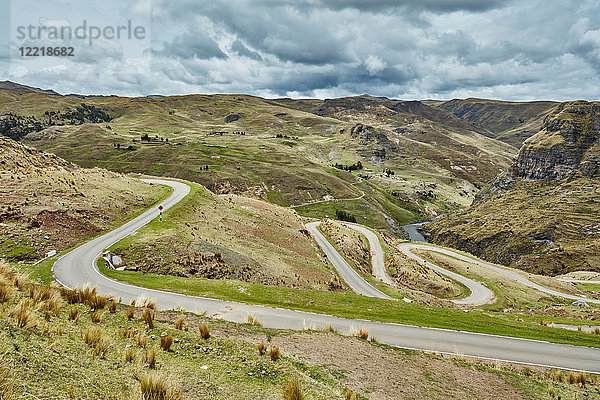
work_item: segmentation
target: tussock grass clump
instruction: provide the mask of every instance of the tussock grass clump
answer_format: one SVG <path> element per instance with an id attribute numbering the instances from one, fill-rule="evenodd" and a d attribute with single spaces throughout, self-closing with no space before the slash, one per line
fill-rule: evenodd
<path id="1" fill-rule="evenodd" d="M 157 372 L 152 372 L 139 378 L 142 395 L 143 400 L 177 400 L 181 399 L 182 393 L 180 387 L 176 382 L 165 375 Z"/>
<path id="2" fill-rule="evenodd" d="M 331 325 L 330 324 L 326 324 L 323 328 L 323 331 L 328 332 L 339 334 L 340 333 L 339 330 L 338 330 Z"/>
<path id="3" fill-rule="evenodd" d="M 183 330 L 184 322 L 184 317 L 182 316 L 180 316 L 176 319 L 175 324 L 175 328 L 178 330 Z"/>
<path id="4" fill-rule="evenodd" d="M 379 343 L 377 338 L 372 335 L 371 334 L 368 340 L 372 343 L 376 343 L 375 344 Z"/>
<path id="5" fill-rule="evenodd" d="M 85 329 L 83 333 L 83 340 L 89 347 L 93 349 L 95 357 L 105 358 L 106 354 L 109 350 L 110 344 L 109 340 L 105 337 L 100 329 L 96 327 L 92 326 Z"/>
<path id="6" fill-rule="evenodd" d="M 39 308 L 44 311 L 50 312 L 59 319 L 63 303 L 61 298 L 56 293 L 52 293 L 49 298 L 42 302 Z"/>
<path id="7" fill-rule="evenodd" d="M 600 335 L 600 327 L 595 327 L 592 332 L 592 334 L 599 335 Z"/>
<path id="8" fill-rule="evenodd" d="M 72 289 L 64 287 L 60 287 L 60 294 L 63 299 L 69 304 L 76 304 L 80 302 L 80 299 L 78 291 L 76 289 Z"/>
<path id="9" fill-rule="evenodd" d="M 210 328 L 205 324 L 201 324 L 198 328 L 200 336 L 204 339 L 206 340 L 207 339 L 211 336 L 210 332 Z"/>
<path id="10" fill-rule="evenodd" d="M 257 345 L 257 348 L 260 356 L 264 355 L 267 349 L 267 347 L 266 343 L 262 342 Z"/>
<path id="11" fill-rule="evenodd" d="M 156 309 L 156 299 L 151 299 L 146 296 L 146 295 L 143 294 L 138 297 L 133 299 L 132 298 L 131 305 L 140 308 L 145 307 L 143 308 L 148 308 L 154 310 Z"/>
<path id="12" fill-rule="evenodd" d="M 348 388 L 345 392 L 344 396 L 345 400 L 359 400 L 359 398 L 357 394 L 353 391 L 349 389 Z"/>
<path id="13" fill-rule="evenodd" d="M 122 329 L 120 333 L 122 338 L 127 338 L 131 339 L 136 337 L 136 331 L 134 328 L 130 327 L 131 328 L 126 328 Z"/>
<path id="14" fill-rule="evenodd" d="M 551 373 L 551 378 L 553 381 L 562 383 L 563 381 L 563 371 L 561 370 L 552 370 Z"/>
<path id="15" fill-rule="evenodd" d="M 280 351 L 279 346 L 275 345 L 276 346 L 272 346 L 269 352 L 270 359 L 273 361 L 277 361 L 279 360 L 281 355 Z"/>
<path id="16" fill-rule="evenodd" d="M 6 362 L 0 357 L 0 399 L 5 400 L 11 400 L 16 397 L 14 393 L 14 382 L 15 378 L 10 368 Z"/>
<path id="17" fill-rule="evenodd" d="M 76 307 L 71 307 L 69 311 L 69 320 L 76 322 L 80 319 L 79 318 L 80 313 L 78 308 Z"/>
<path id="18" fill-rule="evenodd" d="M 15 286 L 18 290 L 23 291 L 32 283 L 31 279 L 26 275 L 22 273 L 14 273 L 12 276 L 12 280 L 13 286 Z"/>
<path id="19" fill-rule="evenodd" d="M 173 336 L 169 335 L 165 332 L 163 332 L 160 337 L 160 345 L 161 349 L 168 352 L 170 349 L 173 342 Z"/>
<path id="20" fill-rule="evenodd" d="M 116 301 L 112 300 L 111 299 L 108 303 L 108 309 L 110 313 L 115 313 L 117 310 L 117 305 Z"/>
<path id="21" fill-rule="evenodd" d="M 154 312 L 153 312 L 148 308 L 144 308 L 143 312 L 142 313 L 142 318 L 146 323 L 148 325 L 148 329 L 153 329 L 154 327 Z"/>
<path id="22" fill-rule="evenodd" d="M 145 307 L 142 313 L 142 318 L 147 325 L 148 325 L 148 329 L 153 329 L 154 327 L 154 312 L 150 309 Z"/>
<path id="23" fill-rule="evenodd" d="M 262 323 L 257 319 L 250 313 L 248 313 L 246 317 L 246 323 L 259 327 L 262 327 Z"/>
<path id="24" fill-rule="evenodd" d="M 86 328 L 83 333 L 83 337 L 84 343 L 86 343 L 88 346 L 93 347 L 99 342 L 102 336 L 102 332 L 98 327 L 92 326 Z"/>
<path id="25" fill-rule="evenodd" d="M 147 363 L 149 368 L 151 369 L 155 369 L 156 367 L 156 357 L 157 353 L 155 348 L 153 348 L 145 351 L 144 358 L 145 363 Z"/>
<path id="26" fill-rule="evenodd" d="M 283 400 L 301 400 L 305 399 L 303 390 L 300 381 L 295 375 L 294 377 L 289 378 L 287 382 L 284 386 L 283 395 Z"/>
<path id="27" fill-rule="evenodd" d="M 136 359 L 136 353 L 133 347 L 128 347 L 124 350 L 123 357 L 124 362 L 129 363 L 135 363 Z"/>
<path id="28" fill-rule="evenodd" d="M 364 327 L 365 326 L 360 326 L 358 329 L 354 327 L 350 329 L 350 335 L 356 337 L 360 339 L 367 340 L 369 336 L 369 330 Z"/>
<path id="29" fill-rule="evenodd" d="M 37 304 L 48 300 L 53 295 L 52 291 L 49 286 L 45 286 L 31 285 L 29 287 L 28 294 L 31 299 Z"/>
<path id="30" fill-rule="evenodd" d="M 14 295 L 14 289 L 13 287 L 2 282 L 0 282 L 0 303 L 4 303 L 12 300 Z"/>
<path id="31" fill-rule="evenodd" d="M 127 317 L 128 320 L 131 320 L 135 318 L 135 309 L 132 307 L 130 307 L 126 309 L 125 313 Z"/>
<path id="32" fill-rule="evenodd" d="M 148 343 L 148 339 L 146 335 L 144 333 L 140 332 L 139 331 L 135 337 L 135 340 L 137 345 L 142 348 L 146 348 Z"/>
<path id="33" fill-rule="evenodd" d="M 90 313 L 90 321 L 93 323 L 100 323 L 102 318 L 103 312 L 99 310 L 97 310 Z"/>
<path id="34" fill-rule="evenodd" d="M 548 385 L 547 393 L 550 398 L 554 399 L 556 395 L 556 392 L 554 386 L 550 385 L 549 387 Z"/>
<path id="35" fill-rule="evenodd" d="M 18 327 L 25 330 L 30 331 L 36 328 L 38 324 L 37 318 L 30 300 L 23 300 L 13 307 L 9 313 L 10 316 L 14 318 L 17 323 Z"/>

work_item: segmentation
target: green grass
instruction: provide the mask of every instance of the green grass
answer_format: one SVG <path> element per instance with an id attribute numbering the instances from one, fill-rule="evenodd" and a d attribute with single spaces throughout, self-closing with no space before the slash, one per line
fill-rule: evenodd
<path id="1" fill-rule="evenodd" d="M 341 293 L 325 291 L 293 289 L 262 285 L 230 280 L 214 280 L 199 278 L 184 278 L 151 274 L 142 274 L 130 271 L 118 271 L 101 268 L 101 272 L 112 278 L 139 286 L 197 296 L 204 296 L 219 299 L 333 315 L 345 318 L 359 319 L 452 329 L 533 339 L 595 347 L 600 347 L 597 337 L 579 332 L 573 332 L 537 325 L 531 322 L 517 321 L 515 316 L 498 313 L 473 310 L 466 313 L 461 310 L 421 306 L 417 304 L 371 298 L 350 293 Z M 529 318 L 532 322 L 536 317 Z"/>

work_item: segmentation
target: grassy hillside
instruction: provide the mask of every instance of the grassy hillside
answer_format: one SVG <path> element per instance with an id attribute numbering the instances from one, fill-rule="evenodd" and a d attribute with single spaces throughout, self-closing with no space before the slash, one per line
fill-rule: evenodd
<path id="1" fill-rule="evenodd" d="M 0 191 L 2 198 L 0 205 L 0 257 L 10 261 L 33 261 L 43 257 L 45 253 L 51 250 L 61 251 L 104 230 L 117 226 L 166 196 L 168 192 L 165 188 L 146 184 L 136 179 L 100 169 L 83 169 L 52 155 L 29 148 L 7 138 L 0 137 Z"/>
<path id="2" fill-rule="evenodd" d="M 534 135 L 541 127 L 545 118 L 559 103 L 547 101 L 521 102 L 511 102 L 471 98 L 466 99 L 456 99 L 435 104 L 440 108 L 449 112 L 461 120 L 470 122 L 479 130 L 489 136 L 518 147 L 528 138 Z"/>
<path id="3" fill-rule="evenodd" d="M 600 231 L 598 222 L 600 213 L 600 170 L 598 161 L 600 153 L 600 104 L 579 101 L 561 104 L 552 112 L 539 132 L 524 143 L 512 167 L 478 195 L 478 199 L 470 208 L 433 222 L 426 227 L 435 242 L 463 249 L 491 261 L 517 267 L 527 271 L 555 275 L 578 270 L 600 271 Z"/>
<path id="4" fill-rule="evenodd" d="M 305 221 L 292 210 L 261 201 L 234 195 L 215 195 L 199 185 L 195 184 L 190 195 L 179 204 L 166 212 L 164 222 L 155 221 L 112 247 L 113 251 L 122 256 L 127 263 L 127 268 L 146 272 L 189 277 L 202 277 L 214 279 L 234 279 L 248 282 L 287 287 L 328 289 L 332 283 L 337 281 L 336 274 L 320 253 L 316 244 L 304 227 Z"/>
<path id="5" fill-rule="evenodd" d="M 459 356 L 447 356 L 395 349 L 362 339 L 346 337 L 334 332 L 316 331 L 293 332 L 267 329 L 247 324 L 233 324 L 183 312 L 156 312 L 151 308 L 120 305 L 89 290 L 76 292 L 37 285 L 0 263 L 0 395 L 7 400 L 35 397 L 41 399 L 203 399 L 295 399 L 289 389 L 310 399 L 440 399 L 457 396 L 467 399 L 491 399 L 500 394 L 505 399 L 539 399 L 551 392 L 561 396 L 595 396 L 597 377 L 503 363 L 478 361 Z M 257 347 L 262 343 L 266 352 L 261 355 Z M 581 388 L 576 385 L 580 381 L 588 383 Z M 390 384 L 389 375 L 396 377 Z"/>
<path id="6" fill-rule="evenodd" d="M 508 166 L 516 148 L 481 135 L 472 125 L 443 110 L 418 102 L 405 102 L 364 96 L 323 101 L 281 99 L 269 100 L 243 95 L 196 95 L 155 98 L 78 98 L 47 95 L 35 92 L 20 94 L 12 90 L 0 90 L 0 114 L 22 117 L 21 124 L 43 123 L 46 128 L 39 132 L 29 132 L 31 128 L 23 127 L 27 142 L 85 167 L 97 166 L 120 172 L 136 172 L 181 178 L 200 183 L 218 193 L 248 194 L 282 206 L 299 205 L 322 200 L 326 196 L 342 199 L 354 198 L 365 192 L 364 201 L 336 204 L 340 208 L 350 208 L 366 217 L 363 222 L 378 228 L 389 228 L 385 215 L 401 223 L 448 212 L 469 205 L 476 190 Z M 322 216 L 335 211 L 332 201 L 298 208 L 298 212 L 311 216 Z M 333 164 L 351 165 L 360 160 L 364 170 L 350 172 L 332 168 Z M 97 122 L 103 113 L 110 115 L 110 122 Z M 355 184 L 361 174 L 366 182 L 360 187 Z"/>

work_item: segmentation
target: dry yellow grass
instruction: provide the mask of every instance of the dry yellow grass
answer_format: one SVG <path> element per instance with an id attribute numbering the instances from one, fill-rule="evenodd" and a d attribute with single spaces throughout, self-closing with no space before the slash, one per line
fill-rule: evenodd
<path id="1" fill-rule="evenodd" d="M 365 326 L 361 326 L 358 328 L 352 327 L 350 330 L 350 335 L 356 337 L 360 339 L 367 340 L 369 336 L 369 330 L 364 327 Z"/>
<path id="2" fill-rule="evenodd" d="M 155 348 L 150 349 L 146 350 L 144 357 L 144 361 L 147 363 L 149 368 L 151 369 L 155 369 L 156 367 L 156 357 L 157 353 Z"/>
<path id="3" fill-rule="evenodd" d="M 77 322 L 79 319 L 79 315 L 80 313 L 78 308 L 76 307 L 71 307 L 69 311 L 69 319 L 72 321 Z"/>
<path id="4" fill-rule="evenodd" d="M 136 353 L 133 347 L 127 347 L 124 352 L 123 355 L 123 360 L 128 363 L 135 363 L 136 359 Z"/>
<path id="5" fill-rule="evenodd" d="M 90 313 L 90 318 L 91 322 L 96 323 L 100 323 L 102 318 L 103 313 L 99 310 L 97 310 Z"/>
<path id="6" fill-rule="evenodd" d="M 165 332 L 163 332 L 160 337 L 160 346 L 162 350 L 166 351 L 170 351 L 170 349 L 174 339 L 173 336 L 169 335 Z"/>
<path id="7" fill-rule="evenodd" d="M 34 313 L 33 307 L 30 300 L 23 300 L 13 307 L 9 313 L 9 315 L 15 319 L 19 327 L 25 330 L 31 331 L 37 327 L 38 323 L 36 315 Z"/>
<path id="8" fill-rule="evenodd" d="M 142 394 L 143 400 L 181 400 L 182 394 L 180 387 L 174 380 L 159 372 L 152 372 L 139 378 L 140 382 L 140 387 Z"/>
<path id="9" fill-rule="evenodd" d="M 279 360 L 281 355 L 279 346 L 275 345 L 273 346 L 272 346 L 269 352 L 270 359 L 273 361 L 277 361 Z"/>
<path id="10" fill-rule="evenodd" d="M 208 339 L 210 336 L 210 328 L 205 324 L 201 324 L 198 328 L 200 336 L 204 339 Z"/>
<path id="11" fill-rule="evenodd" d="M 176 320 L 175 323 L 175 328 L 178 330 L 183 330 L 184 322 L 185 321 L 183 316 L 179 316 Z"/>
<path id="12" fill-rule="evenodd" d="M 135 315 L 135 309 L 132 307 L 128 307 L 125 312 L 128 320 L 130 320 L 134 319 Z"/>
<path id="13" fill-rule="evenodd" d="M 148 329 L 153 329 L 154 327 L 154 313 L 148 308 L 144 308 L 143 312 L 142 313 L 142 318 L 146 323 L 148 325 Z"/>
<path id="14" fill-rule="evenodd" d="M 303 389 L 299 380 L 296 376 L 292 376 L 294 377 L 289 378 L 287 382 L 284 387 L 283 394 L 283 400 L 302 400 L 305 398 L 304 394 Z"/>
<path id="15" fill-rule="evenodd" d="M 260 356 L 264 355 L 267 349 L 267 347 L 266 343 L 262 342 L 257 345 L 257 348 Z"/>
<path id="16" fill-rule="evenodd" d="M 257 319 L 250 313 L 248 313 L 246 317 L 246 323 L 259 327 L 262 327 L 262 323 Z"/>

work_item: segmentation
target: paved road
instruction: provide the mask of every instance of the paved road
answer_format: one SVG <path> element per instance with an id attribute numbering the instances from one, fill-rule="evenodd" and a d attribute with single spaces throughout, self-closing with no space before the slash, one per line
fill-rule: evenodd
<path id="1" fill-rule="evenodd" d="M 425 260 L 412 252 L 413 249 L 421 249 L 437 251 L 439 248 L 427 245 L 419 245 L 411 243 L 404 243 L 398 246 L 399 250 L 408 257 L 413 259 L 432 269 L 457 281 L 466 286 L 471 292 L 467 298 L 451 300 L 455 303 L 461 305 L 477 306 L 493 302 L 495 298 L 494 293 L 482 284 L 457 273 L 445 269 Z"/>
<path id="2" fill-rule="evenodd" d="M 590 303 L 600 304 L 600 300 L 583 297 L 560 292 L 543 286 L 532 281 L 522 276 L 517 273 L 477 259 L 460 254 L 451 250 L 425 244 L 404 243 L 398 247 L 406 254 L 418 259 L 425 261 L 411 252 L 411 249 L 416 249 L 427 250 L 451 256 L 460 260 L 473 263 L 496 272 L 529 287 L 550 295 L 576 301 L 583 301 Z M 427 266 L 432 266 L 434 265 L 428 262 Z M 447 274 L 451 271 L 444 270 Z M 462 275 L 454 274 L 460 276 Z"/>
<path id="3" fill-rule="evenodd" d="M 180 306 L 191 312 L 206 311 L 209 315 L 235 322 L 243 322 L 249 311 L 262 322 L 265 327 L 287 329 L 302 329 L 304 323 L 318 327 L 329 324 L 345 333 L 352 327 L 363 325 L 382 343 L 407 348 L 458 354 L 483 358 L 542 365 L 600 373 L 600 348 L 589 348 L 513 338 L 441 329 L 419 327 L 396 324 L 347 319 L 325 315 L 245 304 L 142 288 L 115 281 L 100 274 L 95 265 L 95 261 L 102 250 L 124 237 L 132 233 L 157 216 L 158 212 L 155 208 L 121 227 L 95 239 L 73 250 L 58 260 L 53 268 L 55 276 L 59 282 L 69 287 L 80 286 L 87 282 L 97 286 L 100 293 L 112 293 L 126 303 L 142 294 L 152 298 L 156 298 L 160 309 L 172 309 Z M 163 204 L 164 208 L 168 208 L 184 197 L 190 191 L 186 184 L 171 181 L 153 180 L 153 182 L 171 186 L 175 191 Z"/>
<path id="4" fill-rule="evenodd" d="M 319 231 L 316 227 L 321 223 L 317 221 L 306 224 L 307 230 L 311 233 L 318 244 L 344 280 L 350 287 L 356 293 L 371 297 L 375 297 L 385 299 L 392 299 L 391 297 L 375 288 L 362 278 L 347 262 L 327 240 Z M 383 263 L 383 254 L 381 254 L 382 261 Z"/>
<path id="5" fill-rule="evenodd" d="M 387 273 L 384 262 L 384 252 L 382 248 L 377 235 L 371 230 L 361 225 L 350 223 L 343 223 L 344 225 L 361 233 L 368 239 L 372 260 L 372 273 L 376 278 L 389 285 L 395 285 L 394 283 Z"/>

